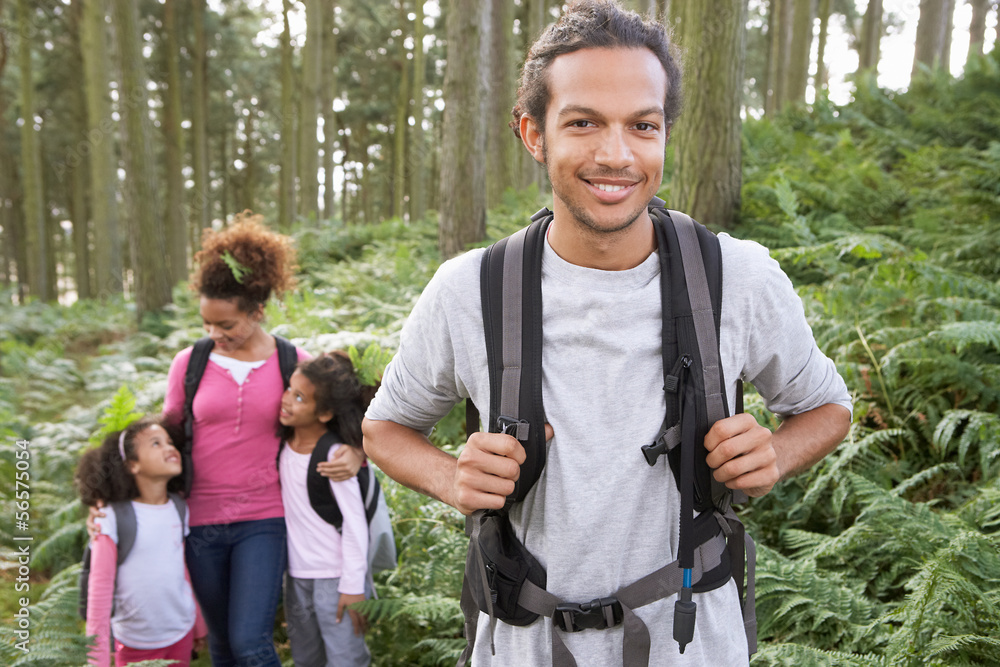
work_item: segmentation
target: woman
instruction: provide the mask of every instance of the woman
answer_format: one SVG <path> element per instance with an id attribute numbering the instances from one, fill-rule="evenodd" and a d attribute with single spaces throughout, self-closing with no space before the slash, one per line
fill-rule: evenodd
<path id="1" fill-rule="evenodd" d="M 271 637 L 286 563 L 286 530 L 276 459 L 280 442 L 276 431 L 283 388 L 275 339 L 263 329 L 264 307 L 272 294 L 279 296 L 294 286 L 295 252 L 290 238 L 265 229 L 259 217 L 246 212 L 221 231 L 205 230 L 191 287 L 200 293 L 200 315 L 214 346 L 193 403 L 192 484 L 189 499 L 191 533 L 186 543 L 186 559 L 195 593 L 209 629 L 209 645 L 213 667 L 281 667 Z M 165 422 L 184 421 L 184 378 L 192 348 L 180 351 L 171 363 L 163 412 Z M 344 455 L 319 471 L 337 481 L 356 475 L 365 455 L 343 447 Z M 296 349 L 299 360 L 310 358 L 303 349 Z"/>

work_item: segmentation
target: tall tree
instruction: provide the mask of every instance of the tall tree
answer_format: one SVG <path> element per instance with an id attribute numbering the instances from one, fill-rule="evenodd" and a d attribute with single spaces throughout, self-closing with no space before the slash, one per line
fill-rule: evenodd
<path id="1" fill-rule="evenodd" d="M 164 111 L 161 126 L 164 134 L 165 148 L 166 204 L 164 210 L 164 222 L 167 232 L 172 283 L 185 279 L 187 268 L 187 248 L 189 235 L 187 231 L 187 219 L 185 215 L 183 174 L 184 138 L 182 127 L 182 106 L 179 39 L 177 15 L 179 0 L 165 0 L 163 24 L 164 33 L 163 58 L 167 75 L 162 102 Z"/>
<path id="2" fill-rule="evenodd" d="M 485 236 L 486 203 L 485 180 L 485 71 L 488 58 L 483 57 L 484 45 L 488 47 L 490 11 L 488 3 L 480 3 L 475 0 L 449 0 L 447 21 L 448 55 L 444 87 L 443 145 L 442 150 L 439 221 L 439 246 L 443 257 L 452 257 Z"/>
<path id="3" fill-rule="evenodd" d="M 192 21 L 194 25 L 194 37 L 192 64 L 192 153 L 194 190 L 191 203 L 192 225 L 192 248 L 198 247 L 202 230 L 210 225 L 211 198 L 209 187 L 208 128 L 208 82 L 207 43 L 205 25 L 205 0 L 192 0 Z"/>
<path id="4" fill-rule="evenodd" d="M 35 118 L 35 88 L 32 67 L 31 41 L 29 37 L 33 10 L 29 8 L 27 0 L 18 0 L 19 42 L 19 61 L 21 81 L 21 159 L 24 189 L 24 215 L 26 223 L 28 258 L 29 262 L 27 274 L 31 294 L 45 301 L 54 301 L 56 297 L 55 285 L 50 282 L 47 262 L 50 242 L 43 207 L 42 158 Z"/>
<path id="5" fill-rule="evenodd" d="M 920 13 L 917 28 L 914 59 L 911 76 L 917 75 L 922 64 L 933 70 L 947 66 L 947 55 L 945 51 L 945 46 L 949 40 L 945 37 L 950 22 L 948 17 L 952 14 L 954 0 L 920 0 Z"/>
<path id="6" fill-rule="evenodd" d="M 515 185 L 515 140 L 508 126 L 515 95 L 513 80 L 514 65 L 511 61 L 513 34 L 514 5 L 506 0 L 491 0 L 490 5 L 492 29 L 490 33 L 490 90 L 488 98 L 488 142 L 489 168 L 487 174 L 487 201 L 491 207 L 500 202 L 505 191 Z"/>
<path id="7" fill-rule="evenodd" d="M 769 45 L 767 95 L 765 101 L 765 114 L 770 115 L 783 109 L 788 99 L 787 86 L 787 74 L 791 49 L 793 6 L 793 0 L 770 0 L 770 8 L 768 25 Z"/>
<path id="8" fill-rule="evenodd" d="M 113 15 L 120 73 L 120 92 L 123 135 L 122 152 L 125 169 L 125 202 L 128 209 L 130 247 L 134 277 L 137 315 L 140 321 L 146 313 L 160 310 L 171 301 L 171 281 L 168 275 L 166 239 L 163 228 L 158 219 L 160 212 L 155 176 L 156 170 L 152 148 L 152 135 L 145 69 L 136 5 L 130 0 L 113 0 Z"/>
<path id="9" fill-rule="evenodd" d="M 883 0 L 869 0 L 862 24 L 861 38 L 859 45 L 859 62 L 858 71 L 876 71 L 880 56 L 880 42 L 882 30 L 883 14 Z"/>
<path id="10" fill-rule="evenodd" d="M 89 223 L 86 192 L 87 188 L 86 171 L 81 159 L 69 166 L 70 190 L 68 201 L 73 228 L 72 234 L 76 290 L 78 299 L 92 299 L 90 268 L 90 252 Z M 83 67 L 80 58 L 73 58 L 71 62 L 72 74 L 72 85 L 69 94 L 73 97 L 72 123 L 75 136 L 83 143 L 86 139 L 87 124 L 86 113 L 86 95 L 84 89 Z M 72 0 L 69 16 L 69 24 L 73 48 L 71 52 L 78 54 L 82 52 L 81 44 L 82 0 Z"/>
<path id="11" fill-rule="evenodd" d="M 747 0 L 729 0 L 710 3 L 691 0 L 679 11 L 673 8 L 678 40 L 686 54 L 684 80 L 687 98 L 685 111 L 674 128 L 675 156 L 670 204 L 704 223 L 731 228 L 736 223 L 740 208 L 741 168 L 741 103 L 743 88 Z"/>
<path id="12" fill-rule="evenodd" d="M 323 121 L 323 162 L 324 184 L 323 207 L 322 213 L 324 218 L 331 219 L 335 217 L 334 156 L 336 141 L 336 119 L 333 107 L 333 103 L 336 93 L 337 44 L 335 1 L 322 2 L 323 20 L 323 65 L 321 114 Z"/>
<path id="13" fill-rule="evenodd" d="M 792 25 L 792 34 L 786 72 L 788 78 L 784 88 L 787 95 L 787 102 L 793 104 L 804 104 L 807 87 L 810 62 L 811 46 L 813 34 L 812 26 L 813 20 L 813 0 L 793 0 Z"/>
<path id="14" fill-rule="evenodd" d="M 316 217 L 318 211 L 318 145 L 317 132 L 323 46 L 323 26 L 321 0 L 306 0 L 306 41 L 302 49 L 302 85 L 300 97 L 300 111 L 299 186 L 300 190 L 299 207 L 299 215 Z"/>
<path id="15" fill-rule="evenodd" d="M 98 296 L 120 294 L 123 289 L 122 235 L 120 230 L 117 194 L 118 179 L 115 146 L 115 125 L 112 115 L 108 76 L 110 65 L 107 49 L 108 37 L 106 26 L 106 0 L 83 0 L 83 13 L 81 27 L 81 48 L 84 72 L 89 145 L 91 209 L 94 240 L 93 259 L 95 286 Z"/>
<path id="16" fill-rule="evenodd" d="M 548 23 L 547 11 L 548 5 L 546 0 L 524 0 L 527 17 L 526 49 L 530 47 L 539 36 Z M 544 166 L 533 160 L 526 151 L 519 151 L 520 161 L 522 168 L 522 183 L 524 188 L 534 184 L 541 193 L 546 190 L 547 176 Z"/>
<path id="17" fill-rule="evenodd" d="M 826 48 L 828 39 L 829 27 L 829 22 L 831 11 L 831 0 L 819 0 L 818 13 L 820 24 L 818 37 L 817 60 L 817 70 L 815 80 L 816 99 L 819 99 L 821 92 L 824 94 L 828 91 L 827 70 L 825 63 Z"/>
<path id="18" fill-rule="evenodd" d="M 410 96 L 409 73 L 410 64 L 405 46 L 408 18 L 407 6 L 405 0 L 399 0 L 399 8 L 400 16 L 399 25 L 403 27 L 399 40 L 399 55 L 400 83 L 398 87 L 396 106 L 396 116 L 393 134 L 394 143 L 393 158 L 394 174 L 392 184 L 392 217 L 403 218 L 405 209 L 407 169 L 406 142 L 408 131 L 409 105 Z"/>
<path id="19" fill-rule="evenodd" d="M 426 81 L 426 66 L 424 42 L 425 30 L 424 0 L 415 0 L 413 79 L 413 111 L 414 123 L 410 136 L 410 154 L 409 161 L 411 174 L 410 181 L 410 220 L 418 220 L 423 218 L 426 210 L 426 171 L 427 167 L 424 125 L 425 111 L 425 98 L 424 89 Z"/>
<path id="20" fill-rule="evenodd" d="M 282 5 L 283 29 L 281 40 L 281 139 L 282 143 L 280 188 L 279 197 L 279 225 L 282 230 L 290 230 L 295 208 L 295 129 L 293 51 L 291 40 L 289 13 L 291 6 L 290 0 L 284 0 Z"/>
<path id="21" fill-rule="evenodd" d="M 976 56 L 982 56 L 984 52 L 984 47 L 987 16 L 994 0 L 968 0 L 972 8 L 972 15 L 970 23 L 969 34 L 970 40 L 967 60 Z"/>

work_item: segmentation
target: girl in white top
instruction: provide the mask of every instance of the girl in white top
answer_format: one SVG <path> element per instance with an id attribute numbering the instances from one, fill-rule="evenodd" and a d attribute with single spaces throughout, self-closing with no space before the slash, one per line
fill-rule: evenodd
<path id="1" fill-rule="evenodd" d="M 181 471 L 181 459 L 170 435 L 156 419 L 147 417 L 106 438 L 101 447 L 88 452 L 82 457 L 76 473 L 76 482 L 84 503 L 90 505 L 99 500 L 105 504 L 104 517 L 97 519 L 102 531 L 92 540 L 87 605 L 86 634 L 95 638 L 88 662 L 96 667 L 109 667 L 113 635 L 115 662 L 118 666 L 154 659 L 174 660 L 183 667 L 189 664 L 196 636 L 201 647 L 205 633 L 187 576 L 184 557 L 184 538 L 187 533 L 187 517 L 182 521 L 178 508 L 168 495 Z M 116 565 L 119 542 L 118 519 L 111 503 L 129 501 L 136 517 L 134 542 L 121 565 Z"/>
<path id="2" fill-rule="evenodd" d="M 337 351 L 299 363 L 282 398 L 280 416 L 285 442 L 279 457 L 279 470 L 288 541 L 288 575 L 285 588 L 285 611 L 293 659 L 296 667 L 321 667 L 333 665 L 368 666 L 371 660 L 363 638 L 366 627 L 366 618 L 349 606 L 366 598 L 368 531 L 368 525 L 357 477 L 329 484 L 343 517 L 341 532 L 322 519 L 310 505 L 306 479 L 311 455 L 320 438 L 329 431 L 339 435 L 341 442 L 330 449 L 330 457 L 340 446 L 362 447 L 361 420 L 377 388 L 361 385 L 348 355 Z"/>

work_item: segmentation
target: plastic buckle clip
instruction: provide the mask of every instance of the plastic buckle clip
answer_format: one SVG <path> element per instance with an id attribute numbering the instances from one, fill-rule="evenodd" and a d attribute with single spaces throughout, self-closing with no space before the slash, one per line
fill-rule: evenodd
<path id="1" fill-rule="evenodd" d="M 605 629 L 619 625 L 624 617 L 620 602 L 614 597 L 607 598 L 595 599 L 588 603 L 562 603 L 556 606 L 553 616 L 553 621 L 556 626 L 565 632 L 577 632 L 587 629 Z"/>
<path id="2" fill-rule="evenodd" d="M 512 417 L 500 416 L 497 421 L 499 433 L 510 435 L 523 442 L 527 441 L 529 432 L 530 424 L 527 420 L 518 420 Z"/>

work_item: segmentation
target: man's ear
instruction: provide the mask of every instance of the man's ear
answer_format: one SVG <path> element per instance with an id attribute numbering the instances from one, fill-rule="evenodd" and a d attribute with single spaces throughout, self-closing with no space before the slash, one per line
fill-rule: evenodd
<path id="1" fill-rule="evenodd" d="M 526 114 L 521 116 L 519 128 L 521 138 L 524 145 L 536 161 L 541 164 L 544 164 L 544 138 L 537 123 L 532 117 Z"/>
<path id="2" fill-rule="evenodd" d="M 667 126 L 666 130 L 665 145 L 669 143 L 672 127 L 672 125 L 668 126 Z"/>

